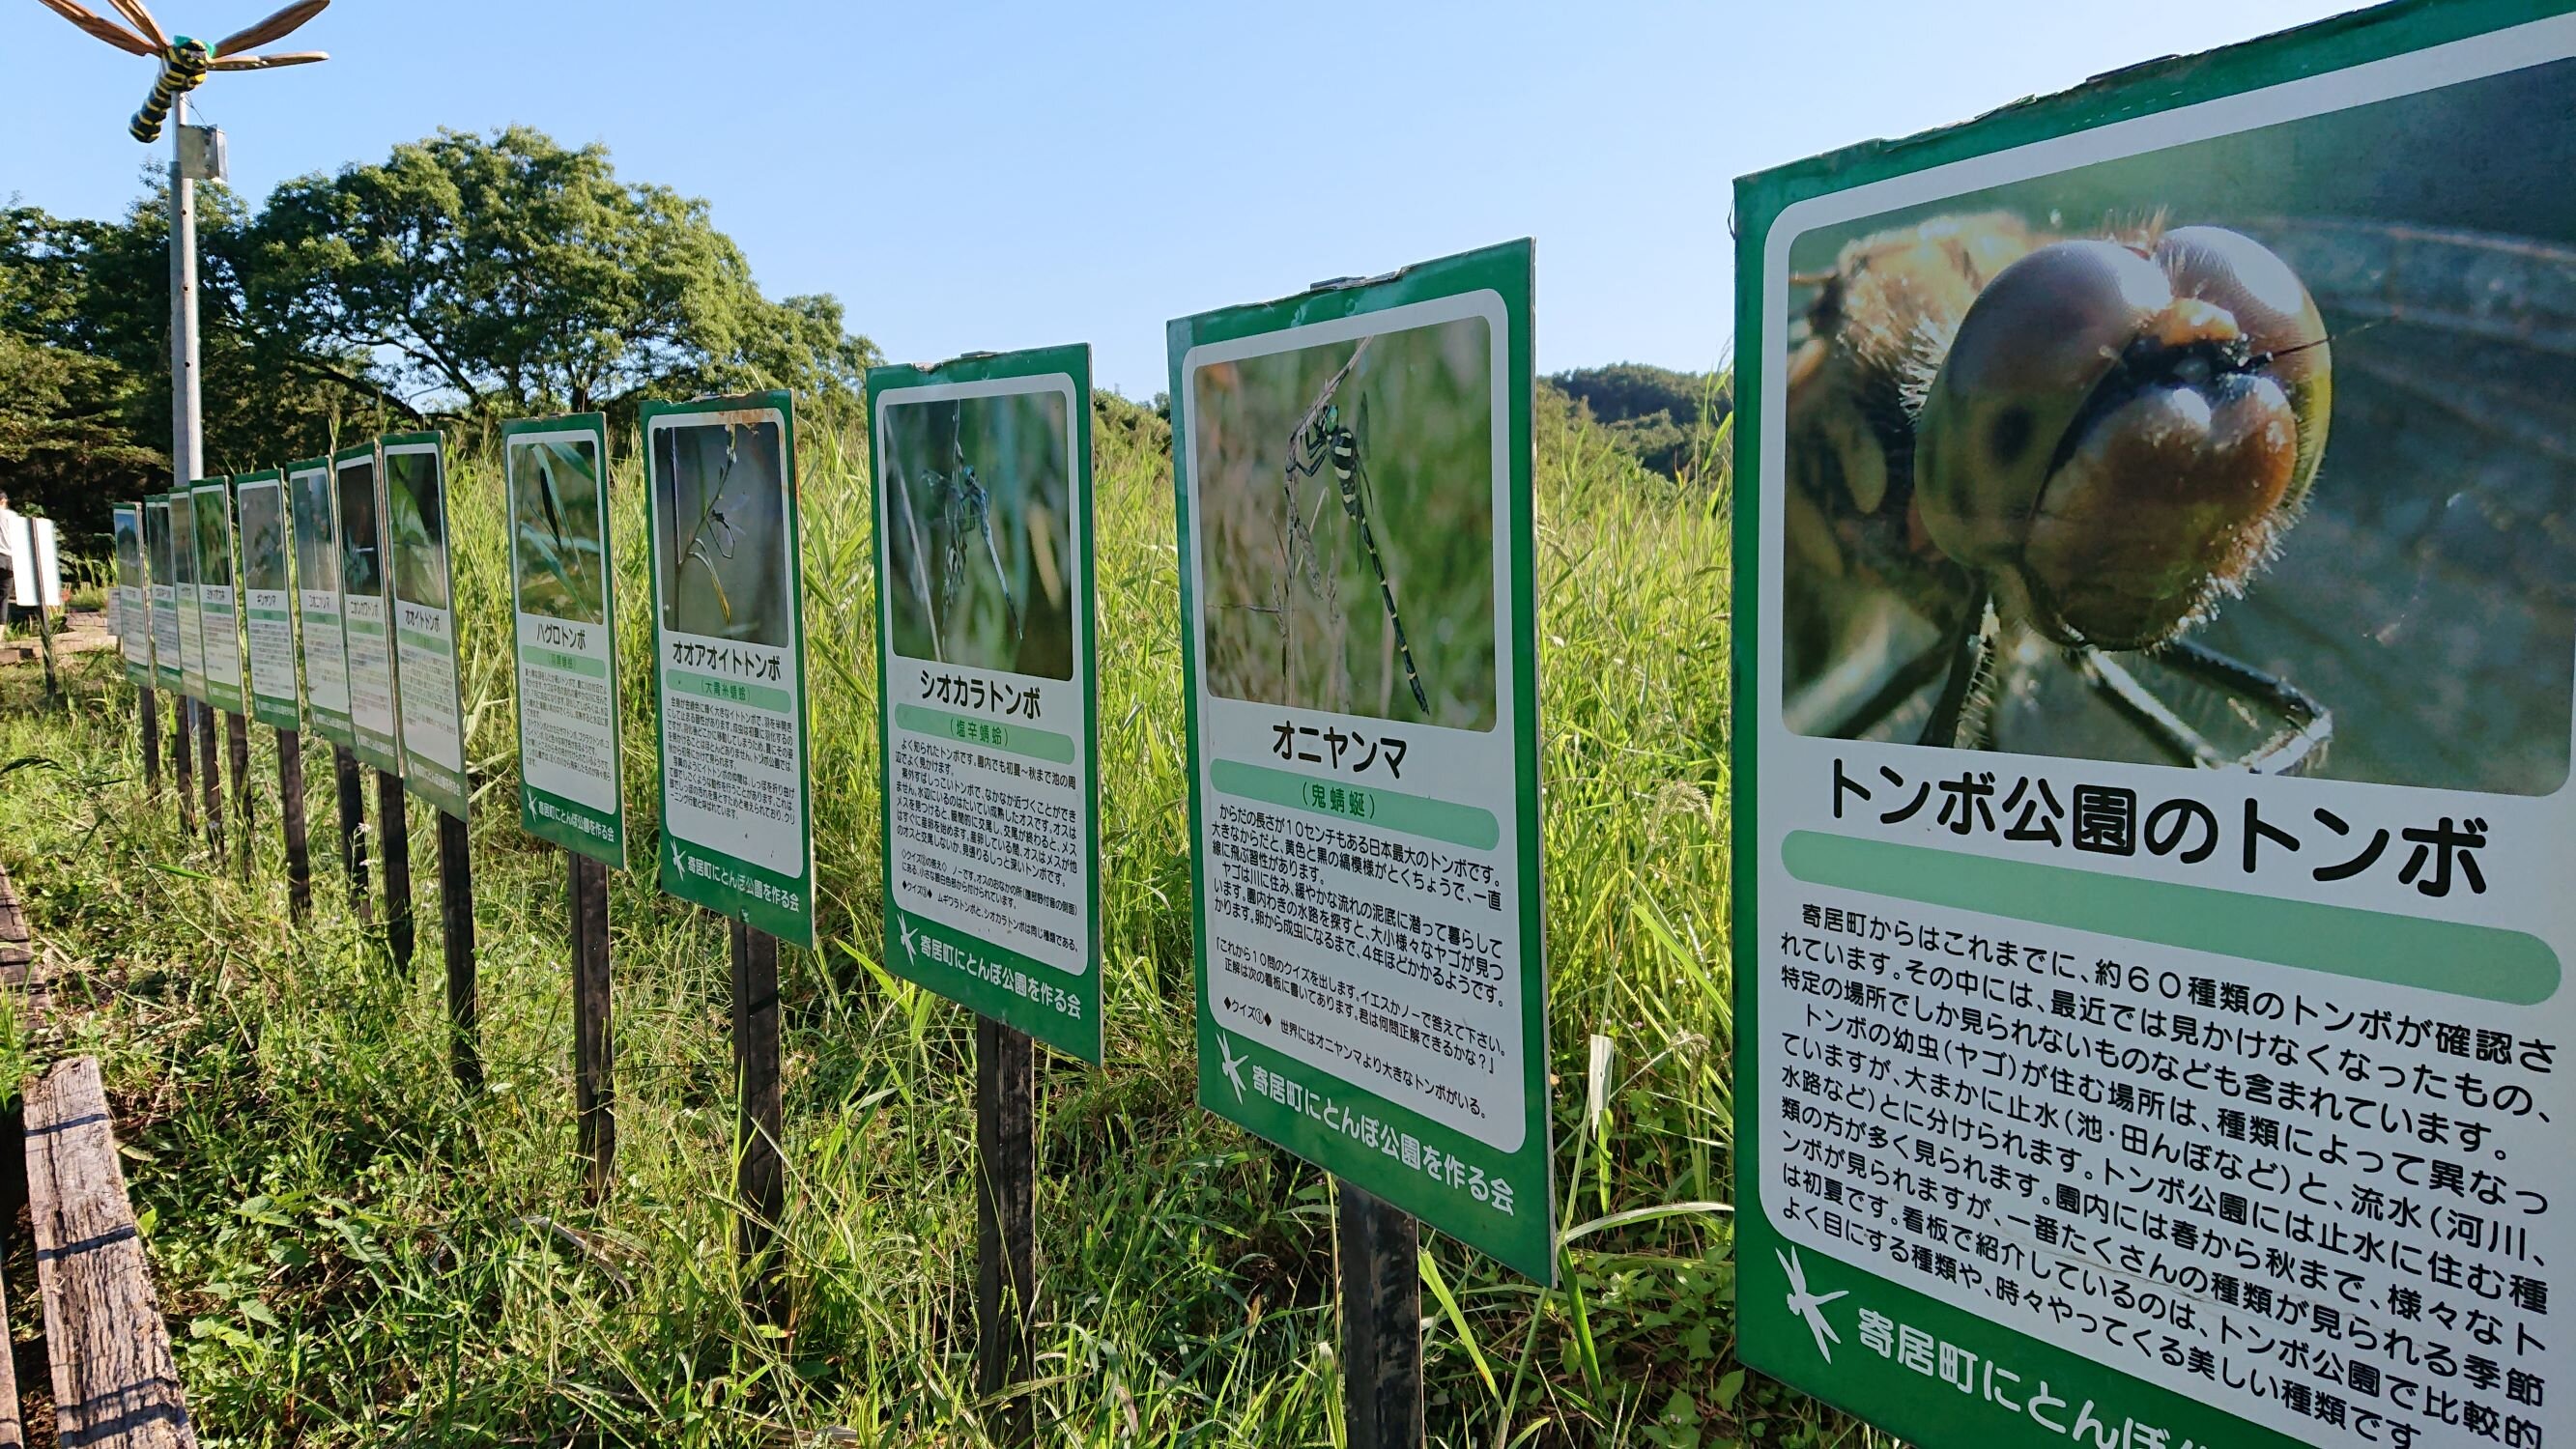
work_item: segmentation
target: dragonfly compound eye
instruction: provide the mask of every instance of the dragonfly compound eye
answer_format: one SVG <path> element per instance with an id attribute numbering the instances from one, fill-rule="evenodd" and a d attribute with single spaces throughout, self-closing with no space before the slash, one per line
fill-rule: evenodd
<path id="1" fill-rule="evenodd" d="M 2106 241 L 2063 242 L 2038 249 L 1998 274 L 1971 305 L 1928 391 L 1917 427 L 1916 482 L 1926 532 L 1948 557 L 1994 578 L 2001 602 L 2057 642 L 2145 648 L 2175 638 L 2244 584 L 2270 554 L 2313 478 L 2326 433 L 2330 365 L 2321 317 L 2294 272 L 2258 242 L 2221 228 L 2186 227 L 2163 234 L 2151 252 Z"/>

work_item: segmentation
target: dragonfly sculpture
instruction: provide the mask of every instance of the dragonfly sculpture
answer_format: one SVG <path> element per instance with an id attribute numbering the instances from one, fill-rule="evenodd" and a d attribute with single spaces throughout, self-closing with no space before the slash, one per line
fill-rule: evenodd
<path id="1" fill-rule="evenodd" d="M 38 1 L 90 35 L 126 52 L 159 61 L 160 69 L 148 98 L 129 122 L 129 134 L 139 143 L 157 141 L 173 106 L 214 72 L 256 70 L 319 62 L 328 58 L 326 52 L 245 53 L 285 37 L 326 8 L 330 0 L 298 0 L 250 26 L 212 43 L 166 32 L 140 0 L 111 0 L 113 8 L 133 29 L 125 28 L 71 0 Z"/>

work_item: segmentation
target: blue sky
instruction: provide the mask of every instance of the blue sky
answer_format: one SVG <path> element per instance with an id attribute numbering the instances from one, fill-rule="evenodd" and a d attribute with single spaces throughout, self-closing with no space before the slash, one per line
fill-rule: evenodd
<path id="1" fill-rule="evenodd" d="M 1164 387 L 1166 319 L 1525 234 L 1538 238 L 1541 369 L 1633 360 L 1698 369 L 1723 362 L 1731 335 L 1730 181 L 1738 174 L 1857 140 L 1915 132 L 2146 58 L 2225 44 L 2351 7 L 2326 0 L 1981 0 L 1667 4 L 879 4 L 808 1 L 340 0 L 289 43 L 334 51 L 328 65 L 214 78 L 199 95 L 203 115 L 228 131 L 235 183 L 258 197 L 283 178 L 382 158 L 397 141 L 527 122 L 568 143 L 605 142 L 623 174 L 707 198 L 771 295 L 828 290 L 893 358 L 930 361 L 970 349 L 1090 341 L 1102 383 L 1142 398 Z M 123 130 L 150 83 L 150 63 L 109 50 L 27 0 L 0 0 L 0 192 L 65 215 L 112 216 L 137 196 L 147 155 Z M 273 0 L 149 0 L 167 26 L 216 37 L 258 18 Z"/>

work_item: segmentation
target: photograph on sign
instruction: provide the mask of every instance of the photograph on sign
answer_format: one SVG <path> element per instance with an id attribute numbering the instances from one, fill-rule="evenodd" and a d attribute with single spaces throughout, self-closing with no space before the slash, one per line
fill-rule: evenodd
<path id="1" fill-rule="evenodd" d="M 777 393 L 646 406 L 644 416 L 663 830 L 661 878 L 665 890 L 796 944 L 813 945 L 812 857 L 790 397 Z"/>
<path id="2" fill-rule="evenodd" d="M 1091 602 L 1089 349 L 1079 346 L 970 357 L 935 367 L 871 368 L 867 381 L 877 502 L 881 756 L 888 967 L 952 999 L 1094 1064 L 1101 1059 L 1096 780 Z M 1026 822 L 1007 833 L 961 828 L 958 820 L 1001 818 Z"/>
<path id="3" fill-rule="evenodd" d="M 289 534 L 284 485 L 281 473 L 270 470 L 239 477 L 234 490 L 240 538 L 242 603 L 249 660 L 250 713 L 256 720 L 276 730 L 300 730 L 289 554 Z"/>
<path id="4" fill-rule="evenodd" d="M 1484 317 L 1471 317 L 1203 367 L 1194 378 L 1193 463 L 1205 512 L 1196 520 L 1205 594 L 1199 600 L 1210 690 L 1234 699 L 1470 730 L 1491 730 L 1496 719 L 1494 499 L 1454 480 L 1490 478 L 1495 430 L 1495 338 Z"/>
<path id="5" fill-rule="evenodd" d="M 202 612 L 198 577 L 196 512 L 191 492 L 183 489 L 168 494 L 174 559 L 174 578 L 182 693 L 203 704 L 207 699 Z"/>
<path id="6" fill-rule="evenodd" d="M 217 708 L 235 714 L 243 711 L 243 664 L 238 613 L 236 569 L 237 550 L 228 479 L 196 481 L 191 490 L 206 700 Z"/>
<path id="7" fill-rule="evenodd" d="M 287 471 L 285 494 L 291 520 L 295 598 L 298 608 L 304 698 L 316 730 L 334 745 L 354 744 L 350 728 L 347 659 L 341 624 L 339 540 L 330 459 L 314 459 L 292 465 Z"/>
<path id="8" fill-rule="evenodd" d="M 379 771 L 399 774 L 403 767 L 390 623 L 391 610 L 381 533 L 382 502 L 376 448 L 364 444 L 333 456 L 336 515 L 339 529 L 338 574 L 352 745 L 361 762 Z"/>
<path id="9" fill-rule="evenodd" d="M 179 689 L 182 683 L 177 571 L 168 494 L 146 494 L 142 507 L 142 531 L 147 560 L 152 671 L 151 682 L 161 689 Z"/>
<path id="10" fill-rule="evenodd" d="M 2576 539 L 2545 525 L 2576 490 L 2576 457 L 2544 432 L 2513 425 L 2567 380 L 2554 285 L 2576 255 L 2576 209 L 2528 206 L 2527 190 L 2563 156 L 2576 83 L 2564 68 L 2545 66 L 2115 157 L 1805 227 L 1786 239 L 1791 343 L 1784 445 L 1792 546 L 1784 558 L 1784 711 L 1802 733 L 2107 760 L 2234 766 L 2433 788 L 2546 795 L 2565 782 L 2576 675 Z M 2537 132 L 2496 157 L 2492 139 L 2527 119 Z M 1981 665 L 1991 671 L 1961 697 L 1949 685 Z"/>
<path id="11" fill-rule="evenodd" d="M 406 784 L 412 792 L 460 819 L 467 814 L 470 787 L 464 755 L 463 723 L 451 582 L 446 484 L 440 440 L 434 432 L 385 436 L 379 450 L 384 508 L 381 521 L 390 569 L 397 704 Z"/>
<path id="12" fill-rule="evenodd" d="M 518 688 L 522 826 L 531 834 L 618 868 L 625 866 L 613 580 L 609 548 L 605 418 L 597 413 L 513 422 L 504 425 L 506 490 L 509 503 Z"/>
<path id="13" fill-rule="evenodd" d="M 1385 280 L 1187 318 L 1170 325 L 1190 737 L 1202 1103 L 1533 1277 L 1553 1281 L 1544 955 L 1539 910 L 1529 338 L 1533 251 L 1525 241 L 1422 265 Z"/>
<path id="14" fill-rule="evenodd" d="M 141 506 L 117 505 L 112 510 L 115 569 L 116 633 L 128 680 L 140 687 L 150 688 L 154 681 L 152 658 L 152 617 L 146 603 L 146 569 Z"/>
<path id="15" fill-rule="evenodd" d="M 2566 782 L 2576 690 L 2576 538 L 2557 525 L 2576 496 L 2576 454 L 2550 431 L 2576 383 L 2576 206 L 2576 15 L 2498 28 L 2465 7 L 2398 7 L 2092 85 L 1896 146 L 1878 142 L 1739 181 L 1738 643 L 1735 974 L 1739 1135 L 1737 1223 L 1744 1360 L 1927 1447 L 2060 1444 L 2081 1415 L 2137 1444 L 2532 1443 L 2576 1425 L 2542 1390 L 2575 1370 L 2547 1315 L 2547 1264 L 2576 1257 L 2547 1214 L 2576 1188 L 2558 1133 L 2576 1103 L 2555 1072 L 2576 914 L 2559 879 L 2576 835 Z"/>

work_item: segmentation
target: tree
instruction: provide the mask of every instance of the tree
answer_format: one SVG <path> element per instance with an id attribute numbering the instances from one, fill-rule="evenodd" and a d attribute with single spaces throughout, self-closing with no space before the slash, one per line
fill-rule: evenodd
<path id="1" fill-rule="evenodd" d="M 603 146 L 568 150 L 537 131 L 514 126 L 487 138 L 453 131 L 397 148 L 388 161 L 283 184 L 253 228 L 249 303 L 258 331 L 313 339 L 366 354 L 409 405 L 452 415 L 630 408 L 644 395 L 785 386 L 829 399 L 854 393 L 875 349 L 844 331 L 840 304 L 828 296 L 764 299 L 740 250 L 712 225 L 706 203 L 658 186 L 619 182 Z"/>

